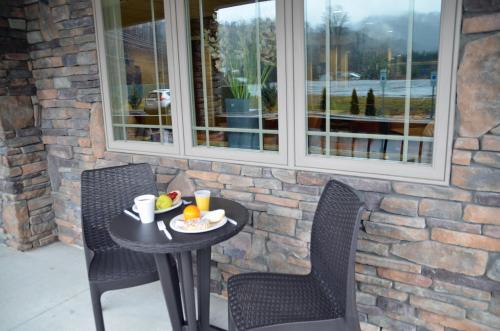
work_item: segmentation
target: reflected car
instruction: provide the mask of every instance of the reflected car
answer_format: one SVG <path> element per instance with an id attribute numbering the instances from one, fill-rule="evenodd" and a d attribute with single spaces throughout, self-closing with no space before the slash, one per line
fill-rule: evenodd
<path id="1" fill-rule="evenodd" d="M 144 109 L 146 113 L 150 114 L 158 111 L 158 102 L 163 110 L 164 109 L 170 106 L 171 102 L 171 94 L 170 89 L 157 89 L 151 91 L 145 99 L 144 104 Z"/>
<path id="2" fill-rule="evenodd" d="M 350 80 L 359 80 L 361 79 L 361 75 L 355 72 L 348 72 L 338 71 L 337 73 L 337 77 L 333 76 L 333 74 L 331 75 L 324 75 L 326 74 L 321 75 L 319 79 L 320 81 L 324 81 L 330 76 L 329 80 L 333 81 L 342 79 L 343 80 L 347 79 Z"/>

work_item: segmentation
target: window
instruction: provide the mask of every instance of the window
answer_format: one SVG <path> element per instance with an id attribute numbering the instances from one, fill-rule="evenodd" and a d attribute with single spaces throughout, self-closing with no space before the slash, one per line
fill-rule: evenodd
<path id="1" fill-rule="evenodd" d="M 436 163 L 447 153 L 434 155 L 439 150 L 446 151 L 446 139 L 436 141 L 437 128 L 447 130 L 447 117 L 451 84 L 451 75 L 443 76 L 447 62 L 441 63 L 438 71 L 438 57 L 451 58 L 453 53 L 445 45 L 451 38 L 440 42 L 439 38 L 443 22 L 447 17 L 441 13 L 442 1 L 430 0 L 381 0 L 369 2 L 361 0 L 305 0 L 299 11 L 303 22 L 301 34 L 305 40 L 301 45 L 304 72 L 297 84 L 297 89 L 304 91 L 296 105 L 299 113 L 303 113 L 305 120 L 298 127 L 296 132 L 303 135 L 299 140 L 297 152 L 299 165 L 331 168 L 394 175 L 398 172 L 407 176 L 445 176 Z M 437 114 L 438 105 L 444 108 Z"/>
<path id="2" fill-rule="evenodd" d="M 208 5 L 199 0 L 191 0 L 189 17 L 191 36 L 191 68 L 194 90 L 194 124 L 195 145 L 200 145 L 274 151 L 278 150 L 278 120 L 276 60 L 275 1 L 260 1 L 242 4 L 236 3 L 228 5 L 227 1 L 211 1 Z"/>
<path id="3" fill-rule="evenodd" d="M 282 56 L 281 44 L 277 40 L 277 33 L 281 28 L 281 12 L 277 9 L 283 6 L 283 1 L 265 0 L 248 1 L 198 0 L 190 0 L 185 2 L 186 33 L 188 42 L 187 46 L 188 69 L 190 73 L 189 97 L 192 116 L 189 129 L 191 141 L 187 142 L 187 154 L 209 156 L 220 155 L 225 158 L 232 159 L 254 161 L 258 159 L 283 163 L 285 149 L 280 142 L 283 136 L 285 115 L 279 95 L 284 95 L 286 83 L 284 79 L 284 61 L 278 61 Z"/>
<path id="4" fill-rule="evenodd" d="M 435 90 L 437 79 L 437 65 L 439 41 L 440 1 L 419 2 L 411 4 L 400 1 L 392 3 L 391 10 L 384 9 L 384 17 L 362 8 L 361 3 L 349 0 L 319 3 L 308 0 L 305 7 L 306 27 L 306 61 L 307 75 L 306 90 L 307 96 L 308 154 L 317 154 L 411 162 L 428 164 L 432 162 L 432 147 L 434 124 Z"/>
<path id="5" fill-rule="evenodd" d="M 154 0 L 144 1 L 95 0 L 101 72 L 103 82 L 108 148 L 116 150 L 285 166 L 291 168 L 444 183 L 449 175 L 449 149 L 453 116 L 457 23 L 460 15 L 457 3 L 451 0 L 379 0 L 368 2 L 361 0 L 251 0 Z"/>
<path id="6" fill-rule="evenodd" d="M 104 80 L 108 91 L 105 103 L 109 114 L 109 125 L 108 138 L 117 146 L 126 142 L 128 146 L 139 146 L 145 143 L 164 146 L 167 150 L 171 150 L 174 142 L 172 112 L 172 100 L 169 79 L 169 57 L 167 53 L 167 30 L 164 4 L 163 0 L 137 1 L 102 0 L 100 4 L 102 17 L 102 24 L 101 28 L 103 44 L 101 61 L 106 62 Z"/>

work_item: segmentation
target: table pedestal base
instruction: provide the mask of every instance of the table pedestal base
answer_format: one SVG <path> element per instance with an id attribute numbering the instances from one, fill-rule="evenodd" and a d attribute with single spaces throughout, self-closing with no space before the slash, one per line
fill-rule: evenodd
<path id="1" fill-rule="evenodd" d="M 178 268 L 173 267 L 170 260 L 173 258 L 171 254 L 155 254 L 155 259 L 164 296 L 168 310 L 173 331 L 222 331 L 222 329 L 209 325 L 210 305 L 210 270 L 211 248 L 197 250 L 197 270 L 198 280 L 197 284 L 198 308 L 198 319 L 196 306 L 191 252 L 187 251 L 176 254 Z M 179 288 L 179 279 L 181 285 Z"/>

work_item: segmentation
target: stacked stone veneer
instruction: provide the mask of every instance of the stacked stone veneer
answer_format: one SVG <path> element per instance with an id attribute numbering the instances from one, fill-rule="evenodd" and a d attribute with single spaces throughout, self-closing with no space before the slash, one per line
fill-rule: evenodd
<path id="1" fill-rule="evenodd" d="M 0 164 L 0 188 L 1 200 L 0 235 L 7 244 L 21 250 L 24 250 L 43 245 L 56 240 L 55 226 L 45 148 L 41 140 L 41 131 L 37 126 L 37 100 L 31 72 L 31 64 L 28 52 L 27 36 L 26 32 L 27 26 L 22 3 L 14 1 L 0 3 Z"/>
<path id="2" fill-rule="evenodd" d="M 172 181 L 181 182 L 191 188 L 208 188 L 215 194 L 242 202 L 251 212 L 250 222 L 241 234 L 213 249 L 212 287 L 215 291 L 224 292 L 228 276 L 243 271 L 277 271 L 306 273 L 309 267 L 309 239 L 314 211 L 323 186 L 328 179 L 335 178 L 352 185 L 365 198 L 367 209 L 359 239 L 356 269 L 358 285 L 358 306 L 365 330 L 500 330 L 500 172 L 500 123 L 498 90 L 500 85 L 500 23 L 498 1 L 482 1 L 464 0 L 464 13 L 460 67 L 458 73 L 457 106 L 451 182 L 449 186 L 438 186 L 276 169 L 199 160 L 187 160 L 109 152 L 104 152 L 102 120 L 95 46 L 94 26 L 90 1 L 53 0 L 49 4 L 35 3 L 26 7 L 28 32 L 38 97 L 42 110 L 43 143 L 47 144 L 50 175 L 54 191 L 54 208 L 59 231 L 59 239 L 67 243 L 81 244 L 80 205 L 80 173 L 84 169 L 147 161 L 154 169 L 160 189 L 165 189 Z"/>
<path id="3" fill-rule="evenodd" d="M 32 71 L 36 86 L 39 103 L 41 107 L 41 127 L 43 134 L 42 139 L 47 148 L 50 179 L 53 188 L 55 219 L 59 227 L 59 238 L 80 237 L 80 186 L 78 182 L 81 170 L 94 167 L 96 158 L 102 156 L 104 145 L 104 136 L 100 103 L 100 95 L 94 27 L 91 1 L 74 1 L 58 0 L 49 2 L 32 1 L 25 6 L 28 30 L 27 35 L 32 63 Z M 74 242 L 82 244 L 79 239 Z"/>

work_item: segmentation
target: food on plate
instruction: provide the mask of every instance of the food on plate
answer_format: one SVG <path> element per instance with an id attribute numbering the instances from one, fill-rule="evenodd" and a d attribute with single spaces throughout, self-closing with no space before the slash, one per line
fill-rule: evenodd
<path id="1" fill-rule="evenodd" d="M 181 199 L 181 192 L 177 190 L 173 190 L 175 191 L 171 191 L 165 194 L 170 197 L 173 202 L 173 205 L 175 205 L 179 203 Z"/>
<path id="2" fill-rule="evenodd" d="M 199 218 L 195 218 L 195 219 L 188 220 L 186 221 L 182 221 L 181 227 L 189 231 L 196 231 L 208 229 L 211 225 L 206 219 Z"/>
<path id="3" fill-rule="evenodd" d="M 171 199 L 171 197 L 166 194 L 161 194 L 156 200 L 156 205 L 155 203 L 156 210 L 160 210 L 170 208 L 173 204 L 173 199 Z"/>
<path id="4" fill-rule="evenodd" d="M 222 220 L 225 216 L 225 212 L 223 209 L 220 209 L 212 211 L 206 213 L 203 217 L 203 219 L 209 220 L 207 221 L 211 223 L 216 223 Z"/>
<path id="5" fill-rule="evenodd" d="M 201 215 L 200 211 L 198 207 L 194 205 L 188 205 L 185 209 L 184 207 L 183 216 L 184 220 L 187 221 L 197 219 L 199 219 Z"/>
<path id="6" fill-rule="evenodd" d="M 225 223 L 219 223 L 225 221 L 225 211 L 222 209 L 215 210 L 210 212 L 201 212 L 197 206 L 193 205 L 188 205 L 184 210 L 182 215 L 179 215 L 173 219 L 174 224 L 177 228 L 187 232 L 198 232 L 208 230 L 212 228 L 217 228 Z"/>

